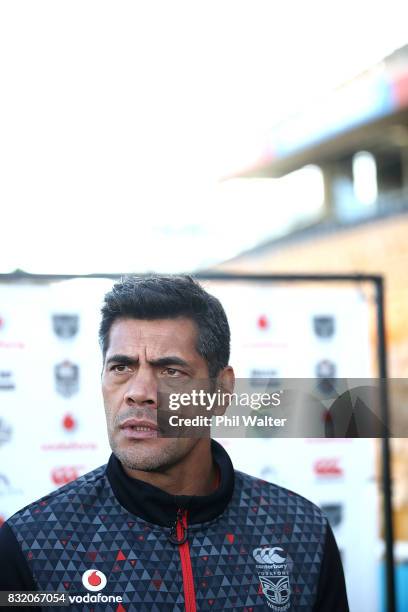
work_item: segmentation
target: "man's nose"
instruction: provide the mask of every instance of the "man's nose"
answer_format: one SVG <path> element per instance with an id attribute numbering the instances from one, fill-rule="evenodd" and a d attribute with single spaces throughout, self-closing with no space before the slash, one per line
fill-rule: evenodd
<path id="1" fill-rule="evenodd" d="M 153 372 L 148 368 L 140 367 L 137 372 L 135 372 L 129 381 L 124 397 L 125 402 L 128 406 L 139 407 L 144 407 L 149 406 L 152 408 L 157 408 L 158 400 L 158 395 L 157 382 Z"/>

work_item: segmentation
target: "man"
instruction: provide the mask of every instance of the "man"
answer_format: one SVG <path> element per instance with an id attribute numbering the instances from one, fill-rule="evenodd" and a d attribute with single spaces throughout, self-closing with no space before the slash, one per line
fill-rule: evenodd
<path id="1" fill-rule="evenodd" d="M 343 612 L 348 610 L 342 567 L 333 534 L 320 510 L 304 498 L 277 486 L 235 471 L 224 448 L 207 437 L 163 437 L 157 416 L 164 389 L 187 387 L 199 379 L 220 390 L 232 391 L 235 377 L 229 362 L 230 331 L 222 304 L 189 277 L 151 277 L 145 279 L 132 277 L 116 284 L 105 298 L 99 335 L 103 353 L 102 385 L 109 439 L 113 452 L 108 463 L 21 510 L 7 521 L 0 532 L 0 590 L 38 590 L 80 595 L 103 593 L 105 600 L 99 600 L 95 609 L 118 610 L 253 610 Z M 71 601 L 72 608 L 83 609 L 83 602 Z"/>

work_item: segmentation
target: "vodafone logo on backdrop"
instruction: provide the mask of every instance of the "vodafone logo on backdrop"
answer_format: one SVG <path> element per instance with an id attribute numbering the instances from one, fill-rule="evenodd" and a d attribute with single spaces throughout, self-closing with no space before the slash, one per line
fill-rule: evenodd
<path id="1" fill-rule="evenodd" d="M 323 458 L 316 461 L 313 466 L 314 472 L 318 477 L 326 477 L 335 478 L 342 477 L 344 474 L 343 468 L 340 464 L 340 458 Z"/>
<path id="2" fill-rule="evenodd" d="M 82 583 L 86 589 L 92 592 L 96 592 L 101 590 L 105 587 L 107 583 L 107 579 L 104 573 L 98 570 L 91 569 L 84 572 L 82 576 Z"/>
<path id="3" fill-rule="evenodd" d="M 268 329 L 270 325 L 268 318 L 263 314 L 264 315 L 260 315 L 257 320 L 257 326 L 259 330 L 263 331 Z"/>
<path id="4" fill-rule="evenodd" d="M 62 426 L 65 431 L 72 431 L 76 429 L 77 427 L 77 422 L 74 417 L 70 414 L 65 414 L 62 420 Z"/>

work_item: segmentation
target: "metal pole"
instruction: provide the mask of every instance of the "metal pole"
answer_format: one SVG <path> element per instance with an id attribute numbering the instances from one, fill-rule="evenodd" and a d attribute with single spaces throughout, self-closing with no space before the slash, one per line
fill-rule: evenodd
<path id="1" fill-rule="evenodd" d="M 280 281 L 284 282 L 288 281 L 311 282 L 315 281 L 319 282 L 323 281 L 336 282 L 372 282 L 376 283 L 380 277 L 378 275 L 364 274 L 344 274 L 306 273 L 268 274 L 246 273 L 233 273 L 213 271 L 198 271 L 190 273 L 193 277 L 199 280 L 218 281 L 254 281 L 261 282 Z M 22 281 L 39 282 L 49 282 L 82 278 L 86 279 L 101 278 L 116 280 L 134 273 L 114 273 L 76 274 L 53 275 L 49 274 L 33 274 L 20 271 L 10 273 L 0 273 L 0 282 Z M 143 277 L 149 276 L 149 273 L 135 273 L 136 276 Z"/>
<path id="2" fill-rule="evenodd" d="M 384 302 L 384 287 L 382 278 L 378 278 L 375 283 L 376 289 L 377 311 L 379 367 L 381 398 L 382 419 L 384 426 L 384 435 L 382 438 L 382 474 L 383 496 L 384 527 L 385 545 L 386 592 L 387 612 L 396 612 L 395 570 L 394 569 L 394 553 L 393 549 L 394 539 L 393 529 L 392 498 L 391 461 L 389 433 L 389 429 L 390 423 L 387 384 L 386 342 L 385 329 Z"/>

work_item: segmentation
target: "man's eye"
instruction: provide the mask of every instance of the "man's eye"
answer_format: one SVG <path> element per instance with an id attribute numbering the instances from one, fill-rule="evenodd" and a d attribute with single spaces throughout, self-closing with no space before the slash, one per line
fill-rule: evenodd
<path id="1" fill-rule="evenodd" d="M 129 371 L 131 371 L 130 370 L 129 366 L 120 364 L 115 365 L 111 366 L 110 371 L 112 371 L 118 373 L 125 373 Z"/>
<path id="2" fill-rule="evenodd" d="M 165 369 L 161 372 L 164 374 L 172 378 L 177 377 L 182 375 L 182 373 L 181 371 L 174 368 L 163 368 Z"/>

